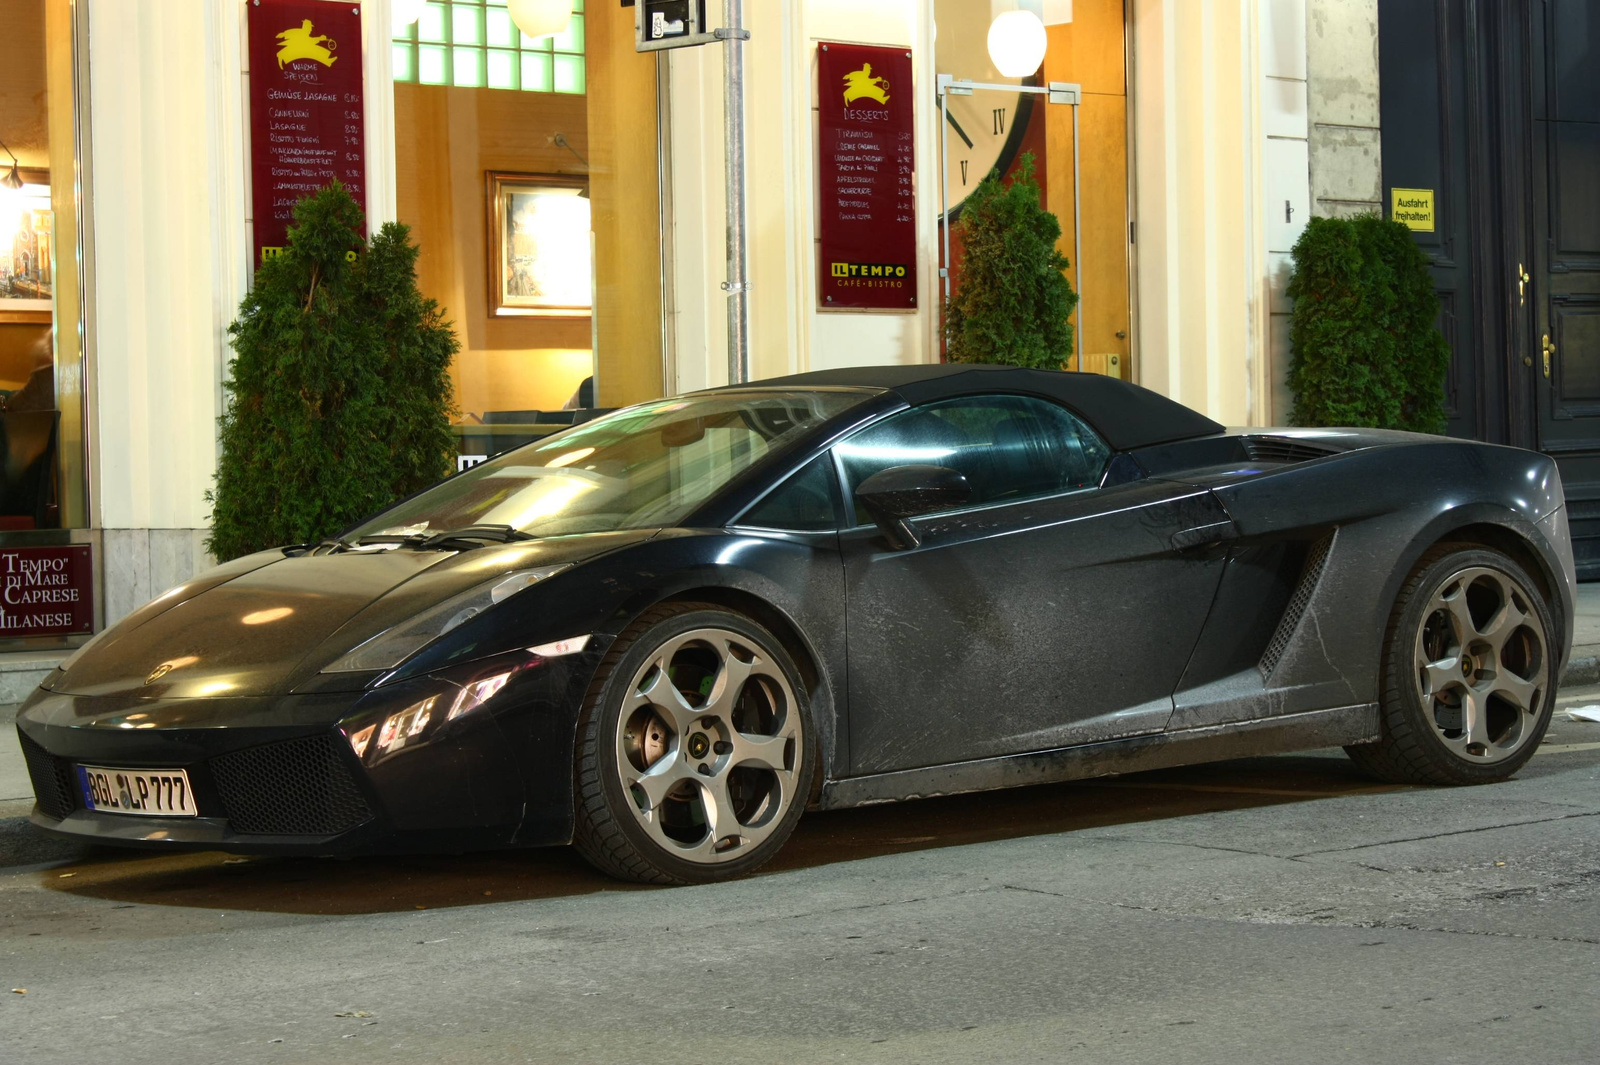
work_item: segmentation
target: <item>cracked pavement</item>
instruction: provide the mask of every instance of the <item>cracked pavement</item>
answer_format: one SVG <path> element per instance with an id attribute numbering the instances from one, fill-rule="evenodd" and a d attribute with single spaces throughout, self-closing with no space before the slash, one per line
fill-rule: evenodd
<path id="1" fill-rule="evenodd" d="M 709 1062 L 1217 1062 L 1591 1062 L 1600 1025 L 1600 726 L 1558 721 L 1540 753 L 1512 783 L 1479 789 L 1397 789 L 1360 777 L 1339 752 L 1241 761 L 1095 781 L 811 815 L 775 863 L 756 877 L 710 888 L 644 889 L 604 880 L 567 851 L 331 861 L 124 853 L 49 839 L 25 824 L 26 803 L 0 801 L 0 1060 L 8 1062 Z M 1562 701 L 1600 701 L 1591 689 Z"/>

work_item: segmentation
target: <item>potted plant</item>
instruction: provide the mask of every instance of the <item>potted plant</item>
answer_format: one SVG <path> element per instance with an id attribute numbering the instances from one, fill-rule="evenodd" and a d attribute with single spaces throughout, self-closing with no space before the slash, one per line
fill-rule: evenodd
<path id="1" fill-rule="evenodd" d="M 417 291 L 415 267 L 418 252 L 403 225 L 388 222 L 369 242 L 363 235 L 363 213 L 345 188 L 336 181 L 299 202 L 281 255 L 263 262 L 229 332 L 233 351 L 220 430 L 221 452 L 214 491 L 206 496 L 214 507 L 208 548 L 219 561 L 280 544 L 316 542 L 395 500 L 450 473 L 454 448 L 449 425 L 454 401 L 448 364 L 460 345 L 437 303 Z"/>

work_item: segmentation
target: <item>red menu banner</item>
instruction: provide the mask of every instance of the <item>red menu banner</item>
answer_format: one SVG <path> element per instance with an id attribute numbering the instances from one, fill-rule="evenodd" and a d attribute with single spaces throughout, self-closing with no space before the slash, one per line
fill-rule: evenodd
<path id="1" fill-rule="evenodd" d="M 911 51 L 901 48 L 826 43 L 818 45 L 819 153 L 819 300 L 822 309 L 871 309 L 916 310 L 917 287 L 914 185 L 914 92 Z"/>
<path id="2" fill-rule="evenodd" d="M 0 637 L 66 635 L 88 633 L 93 631 L 93 578 L 92 549 L 88 545 L 0 548 Z"/>
<path id="3" fill-rule="evenodd" d="M 364 124 L 361 20 L 359 5 L 348 0 L 255 0 L 248 6 L 249 76 L 254 247 L 262 260 L 280 253 L 296 202 L 337 178 L 364 208 Z"/>

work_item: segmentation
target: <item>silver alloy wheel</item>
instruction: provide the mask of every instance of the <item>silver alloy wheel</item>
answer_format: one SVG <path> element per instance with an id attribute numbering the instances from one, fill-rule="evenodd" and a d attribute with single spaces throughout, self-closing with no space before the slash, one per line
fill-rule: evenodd
<path id="1" fill-rule="evenodd" d="M 633 676 L 617 723 L 616 764 L 632 813 L 651 839 L 671 854 L 696 863 L 720 863 L 746 855 L 773 832 L 793 801 L 803 735 L 793 690 L 781 666 L 748 637 L 722 628 L 703 628 L 676 635 L 657 648 Z"/>
<path id="2" fill-rule="evenodd" d="M 1500 762 L 1517 752 L 1531 734 L 1548 694 L 1548 642 L 1541 619 L 1516 581 L 1498 569 L 1476 565 L 1453 574 L 1439 584 L 1428 603 L 1414 643 L 1418 691 L 1428 719 L 1448 751 L 1471 764 Z"/>

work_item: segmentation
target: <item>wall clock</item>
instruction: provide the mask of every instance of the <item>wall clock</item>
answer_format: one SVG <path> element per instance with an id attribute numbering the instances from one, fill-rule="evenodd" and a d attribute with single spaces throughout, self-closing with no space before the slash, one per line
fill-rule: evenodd
<path id="1" fill-rule="evenodd" d="M 958 221 L 962 203 L 992 169 L 1004 174 L 1011 168 L 1021 150 L 1035 103 L 1034 94 L 979 90 L 970 95 L 949 95 L 945 131 L 948 156 L 945 184 L 950 222 Z M 994 84 L 1039 85 L 1038 75 L 1020 79 L 1003 77 L 994 67 L 986 48 L 991 9 L 987 3 L 941 1 L 936 10 L 935 71 L 958 79 Z"/>

